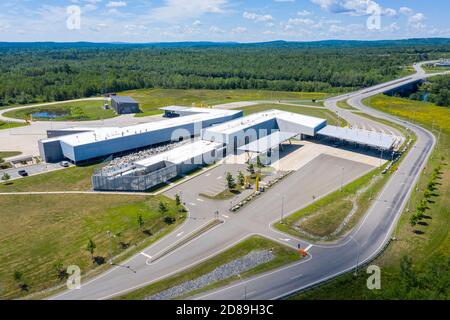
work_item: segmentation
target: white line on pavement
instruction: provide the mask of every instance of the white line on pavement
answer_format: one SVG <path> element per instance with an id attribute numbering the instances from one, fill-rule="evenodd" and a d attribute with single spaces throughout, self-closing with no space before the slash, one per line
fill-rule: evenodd
<path id="1" fill-rule="evenodd" d="M 228 218 L 230 217 L 224 214 L 222 214 L 223 217 Z"/>
<path id="2" fill-rule="evenodd" d="M 311 244 L 307 246 L 305 250 L 307 252 L 312 246 L 312 244 Z"/>
<path id="3" fill-rule="evenodd" d="M 287 242 L 291 240 L 292 239 L 286 238 L 279 238 L 279 240 Z"/>
<path id="4" fill-rule="evenodd" d="M 297 279 L 303 276 L 302 275 L 302 274 L 301 274 L 294 276 L 289 279 L 293 280 Z"/>
<path id="5" fill-rule="evenodd" d="M 218 180 L 222 178 L 222 176 L 220 176 L 216 178 Z"/>
<path id="6" fill-rule="evenodd" d="M 179 233 L 175 236 L 178 237 L 180 237 L 183 233 L 184 235 L 184 231 Z"/>
<path id="7" fill-rule="evenodd" d="M 204 202 L 204 200 L 199 198 L 195 199 L 200 202 Z"/>
<path id="8" fill-rule="evenodd" d="M 141 254 L 149 259 L 150 259 L 152 258 L 153 257 L 143 252 L 141 252 Z"/>
<path id="9" fill-rule="evenodd" d="M 191 202 L 189 204 L 193 206 L 196 206 L 196 204 Z"/>

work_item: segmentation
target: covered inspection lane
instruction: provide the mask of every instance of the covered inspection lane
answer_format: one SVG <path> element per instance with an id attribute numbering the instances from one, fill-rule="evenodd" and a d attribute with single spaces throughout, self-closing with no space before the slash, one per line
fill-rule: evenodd
<path id="1" fill-rule="evenodd" d="M 270 153 L 273 149 L 277 148 L 287 141 L 299 135 L 298 133 L 281 131 L 277 131 L 273 133 L 251 142 L 238 148 L 238 150 L 246 152 L 250 156 L 251 153 L 261 154 L 266 153 Z"/>
<path id="2" fill-rule="evenodd" d="M 316 133 L 320 136 L 323 136 L 354 143 L 384 150 L 391 150 L 401 141 L 401 137 L 394 136 L 379 132 L 350 128 L 345 128 L 328 125 Z"/>

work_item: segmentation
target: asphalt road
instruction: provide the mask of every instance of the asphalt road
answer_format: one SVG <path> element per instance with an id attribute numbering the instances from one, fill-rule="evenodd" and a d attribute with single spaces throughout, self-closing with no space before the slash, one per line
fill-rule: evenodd
<path id="1" fill-rule="evenodd" d="M 351 94 L 332 98 L 325 101 L 325 106 L 334 111 L 338 110 L 345 119 L 349 112 L 337 107 L 336 102 L 347 98 L 350 105 L 369 114 L 399 123 L 415 132 L 417 139 L 416 143 L 387 183 L 377 199 L 373 203 L 363 219 L 351 234 L 334 245 L 313 245 L 309 251 L 309 259 L 287 267 L 237 283 L 209 293 L 196 296 L 195 299 L 242 299 L 246 291 L 246 299 L 278 299 L 327 280 L 354 269 L 375 257 L 389 241 L 394 227 L 404 208 L 411 191 L 435 144 L 435 138 L 431 133 L 422 128 L 374 110 L 364 105 L 362 101 L 366 98 L 415 80 L 429 77 L 421 69 L 420 65 L 414 65 L 417 72 L 414 76 L 406 77 L 400 80 L 396 80 Z M 352 122 L 354 116 L 349 116 L 348 121 Z"/>
<path id="2" fill-rule="evenodd" d="M 349 182 L 371 170 L 369 166 L 343 159 L 323 155 L 308 164 L 276 186 L 256 201 L 245 207 L 237 215 L 220 210 L 220 218 L 225 222 L 154 263 L 149 263 L 149 258 L 177 242 L 212 219 L 212 214 L 218 207 L 216 202 L 198 201 L 195 192 L 189 194 L 189 190 L 203 190 L 205 183 L 202 175 L 176 188 L 182 188 L 183 198 L 190 212 L 190 216 L 183 226 L 145 250 L 107 272 L 83 284 L 80 290 L 66 291 L 53 297 L 53 299 L 107 299 L 143 286 L 178 272 L 207 259 L 226 249 L 253 234 L 260 234 L 293 247 L 301 246 L 308 249 L 309 257 L 295 264 L 201 295 L 193 297 L 199 299 L 242 299 L 245 291 L 247 299 L 276 299 L 336 276 L 353 269 L 359 264 L 372 258 L 382 249 L 389 239 L 394 225 L 402 211 L 411 190 L 434 145 L 435 141 L 433 135 L 422 128 L 382 115 L 392 121 L 400 122 L 415 132 L 418 138 L 416 143 L 400 165 L 399 169 L 391 178 L 379 196 L 373 203 L 364 218 L 351 234 L 334 245 L 312 245 L 304 241 L 279 233 L 270 227 L 271 223 L 279 219 L 282 195 L 286 198 L 284 205 L 287 215 L 311 203 L 313 194 L 317 199 L 339 188 L 340 182 L 340 170 L 329 170 L 336 165 L 346 168 L 345 183 Z M 364 106 L 361 101 L 365 98 L 420 77 L 427 77 L 419 71 L 416 75 L 356 92 L 352 94 L 333 98 L 326 101 L 326 106 L 333 110 L 337 101 L 346 98 L 350 98 L 349 103 L 353 106 L 375 116 L 380 116 L 379 112 L 374 111 Z M 211 170 L 212 179 L 218 180 L 223 171 L 223 166 Z M 341 117 L 347 117 L 345 111 Z"/>

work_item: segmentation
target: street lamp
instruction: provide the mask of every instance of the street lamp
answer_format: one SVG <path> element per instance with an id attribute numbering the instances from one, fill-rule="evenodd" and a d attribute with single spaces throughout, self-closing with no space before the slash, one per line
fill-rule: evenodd
<path id="1" fill-rule="evenodd" d="M 110 264 L 113 265 L 113 261 L 112 248 L 112 239 L 116 237 L 116 236 L 111 233 L 112 232 L 108 230 L 107 233 L 108 237 L 109 235 L 110 243 L 109 251 L 110 257 Z"/>
<path id="2" fill-rule="evenodd" d="M 360 245 L 358 241 L 350 235 L 350 239 L 351 239 L 356 243 L 357 247 L 357 255 L 356 266 L 354 274 L 354 276 L 357 276 L 358 269 L 359 263 L 360 247 Z"/>
<path id="3" fill-rule="evenodd" d="M 247 300 L 247 287 L 244 283 L 244 281 L 241 275 L 239 274 L 237 274 L 237 275 L 241 281 L 244 285 L 244 300 Z"/>

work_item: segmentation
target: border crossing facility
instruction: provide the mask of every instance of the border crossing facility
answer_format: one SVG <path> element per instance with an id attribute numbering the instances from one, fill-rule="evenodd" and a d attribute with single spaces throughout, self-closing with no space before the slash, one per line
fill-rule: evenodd
<path id="1" fill-rule="evenodd" d="M 144 191 L 205 165 L 218 161 L 231 154 L 235 155 L 255 153 L 259 155 L 269 155 L 283 143 L 291 139 L 329 138 L 336 141 L 352 143 L 384 151 L 393 150 L 399 142 L 400 137 L 359 129 L 343 128 L 327 125 L 327 120 L 314 117 L 273 109 L 249 115 L 244 117 L 243 111 L 173 106 L 161 108 L 167 119 L 159 121 L 118 128 L 80 128 L 53 130 L 46 133 L 49 138 L 39 141 L 39 148 L 42 159 L 47 162 L 70 161 L 76 165 L 101 159 L 110 159 L 109 163 L 94 173 L 92 180 L 94 190 L 121 191 Z"/>

